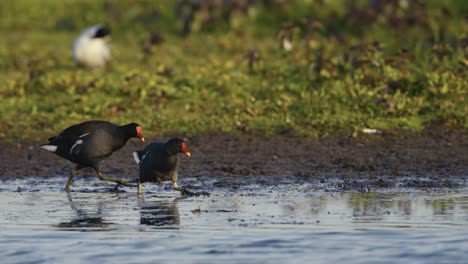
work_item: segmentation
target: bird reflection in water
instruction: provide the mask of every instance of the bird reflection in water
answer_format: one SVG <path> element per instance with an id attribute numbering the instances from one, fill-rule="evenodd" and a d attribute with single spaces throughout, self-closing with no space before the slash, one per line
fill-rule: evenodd
<path id="1" fill-rule="evenodd" d="M 104 231 L 116 230 L 119 227 L 106 219 L 104 211 L 109 202 L 109 199 L 102 199 L 95 203 L 90 204 L 88 196 L 84 197 L 76 196 L 74 198 L 72 193 L 67 193 L 69 204 L 73 212 L 71 220 L 64 222 L 60 222 L 57 227 L 69 230 L 88 231 L 96 231 L 96 229 Z M 140 224 L 155 227 L 159 229 L 179 229 L 180 217 L 178 207 L 178 198 L 158 200 L 146 201 L 139 195 L 140 215 Z"/>
<path id="2" fill-rule="evenodd" d="M 178 207 L 178 198 L 171 200 L 166 200 L 142 202 L 140 204 L 140 224 L 144 225 L 153 226 L 158 228 L 171 229 L 179 229 L 180 221 L 180 217 Z"/>
<path id="3" fill-rule="evenodd" d="M 102 228 L 106 230 L 113 230 L 111 229 L 107 228 L 113 224 L 112 222 L 104 221 L 102 215 L 103 207 L 105 203 L 103 200 L 94 205 L 90 209 L 89 202 L 81 206 L 87 208 L 85 209 L 80 208 L 80 201 L 74 201 L 71 193 L 67 193 L 68 200 L 71 208 L 76 215 L 69 221 L 60 223 L 56 226 L 60 228 L 73 229 L 78 229 L 81 231 L 92 231 L 88 228 Z M 94 208 L 96 210 L 90 210 Z"/>

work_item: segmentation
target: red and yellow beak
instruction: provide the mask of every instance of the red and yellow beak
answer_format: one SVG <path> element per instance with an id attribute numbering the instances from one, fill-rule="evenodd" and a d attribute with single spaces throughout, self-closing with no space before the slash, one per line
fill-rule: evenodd
<path id="1" fill-rule="evenodd" d="M 144 137 L 142 133 L 142 128 L 141 126 L 137 126 L 136 128 L 137 136 L 142 142 L 146 142 L 145 141 Z"/>
<path id="2" fill-rule="evenodd" d="M 186 143 L 182 143 L 182 153 L 183 153 L 188 156 L 190 157 L 191 155 L 186 145 Z"/>

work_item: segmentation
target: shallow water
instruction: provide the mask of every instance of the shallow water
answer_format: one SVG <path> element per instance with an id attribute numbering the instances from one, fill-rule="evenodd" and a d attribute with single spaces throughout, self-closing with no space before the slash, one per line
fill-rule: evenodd
<path id="1" fill-rule="evenodd" d="M 323 262 L 338 263 L 392 263 L 403 261 L 410 263 L 465 263 L 468 256 L 468 189 L 426 191 L 406 189 L 364 193 L 327 191 L 312 184 L 297 183 L 283 184 L 276 186 L 247 183 L 234 190 L 227 188 L 213 188 L 213 184 L 202 183 L 212 194 L 208 197 L 192 197 L 182 198 L 168 187 L 148 184 L 144 189 L 144 195 L 139 197 L 132 188 L 125 187 L 119 192 L 111 192 L 113 185 L 99 182 L 92 177 L 84 177 L 75 181 L 70 194 L 61 190 L 67 178 L 61 177 L 37 178 L 27 177 L 0 181 L 0 255 L 1 263 L 71 263 L 247 263 L 313 263 Z M 191 184 L 200 189 L 202 184 L 195 179 L 189 179 L 181 184 Z"/>

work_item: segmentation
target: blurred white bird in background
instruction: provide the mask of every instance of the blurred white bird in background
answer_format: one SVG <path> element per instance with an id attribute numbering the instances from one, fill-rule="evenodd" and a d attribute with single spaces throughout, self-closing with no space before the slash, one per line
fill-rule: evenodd
<path id="1" fill-rule="evenodd" d="M 84 29 L 80 34 L 75 40 L 73 44 L 73 57 L 76 63 L 81 66 L 92 67 L 94 68 L 103 67 L 110 61 L 111 57 L 110 49 L 108 45 L 108 41 L 110 37 L 110 29 L 104 25 L 97 25 Z"/>

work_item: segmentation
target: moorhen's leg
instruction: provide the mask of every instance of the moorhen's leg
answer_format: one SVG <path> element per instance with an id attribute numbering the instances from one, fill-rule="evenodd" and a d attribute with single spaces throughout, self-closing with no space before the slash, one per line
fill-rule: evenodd
<path id="1" fill-rule="evenodd" d="M 140 180 L 138 183 L 138 194 L 141 194 L 142 192 L 142 184 Z"/>
<path id="2" fill-rule="evenodd" d="M 133 181 L 128 181 L 129 185 L 127 186 L 136 187 L 133 185 L 131 185 L 129 184 L 136 183 L 140 184 L 140 180 L 131 180 Z M 116 183 L 118 184 L 114 187 L 114 191 L 117 191 L 119 186 L 122 184 L 120 183 Z M 136 186 L 138 187 L 140 186 L 138 185 Z"/>
<path id="3" fill-rule="evenodd" d="M 77 174 L 78 170 L 76 169 L 72 169 L 70 173 L 69 178 L 65 187 L 65 191 L 68 192 L 70 192 L 70 187 L 72 183 L 74 176 Z"/>
<path id="4" fill-rule="evenodd" d="M 171 176 L 173 183 L 174 189 L 181 192 L 182 194 L 186 194 L 190 195 L 190 191 L 189 193 L 184 187 L 178 186 L 177 182 L 178 178 L 178 173 L 176 169 L 175 171 L 173 171 Z"/>
<path id="5" fill-rule="evenodd" d="M 98 169 L 97 174 L 100 180 L 104 181 L 108 181 L 120 184 L 127 186 L 130 186 L 130 183 L 127 181 L 120 179 L 108 177 L 103 175 L 101 171 L 99 170 Z"/>
<path id="6" fill-rule="evenodd" d="M 174 189 L 182 192 L 186 189 L 184 187 L 178 186 L 177 182 L 175 180 L 173 183 Z"/>

